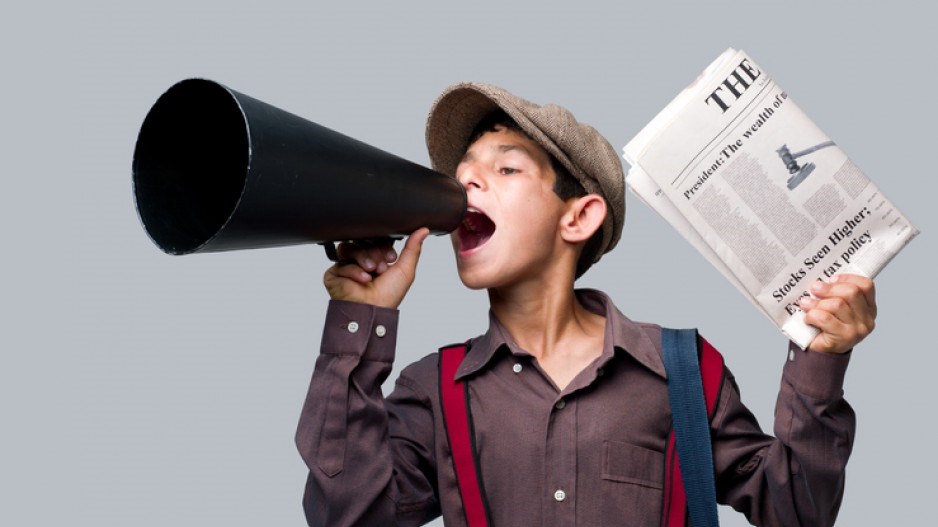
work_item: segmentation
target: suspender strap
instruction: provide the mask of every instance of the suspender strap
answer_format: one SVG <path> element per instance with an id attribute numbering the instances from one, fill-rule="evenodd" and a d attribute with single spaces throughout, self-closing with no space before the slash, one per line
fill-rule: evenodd
<path id="1" fill-rule="evenodd" d="M 467 345 L 461 344 L 440 349 L 440 392 L 444 421 L 447 437 L 452 453 L 457 482 L 469 527 L 488 527 L 491 523 L 489 519 L 481 476 L 475 457 L 474 436 L 469 405 L 468 383 L 456 380 L 455 376 L 458 368 L 467 352 Z"/>
<path id="2" fill-rule="evenodd" d="M 673 424 L 666 451 L 665 482 L 662 527 L 683 527 L 687 525 L 688 506 L 693 527 L 718 526 L 709 424 L 714 416 L 724 378 L 723 358 L 707 341 L 697 336 L 696 330 L 670 330 L 663 327 L 662 338 Z M 451 450 L 459 490 L 469 527 L 490 527 L 491 522 L 475 449 L 474 435 L 469 402 L 468 383 L 456 380 L 455 375 L 468 350 L 467 344 L 457 344 L 440 349 L 440 394 L 444 425 Z M 691 426 L 690 439 L 684 437 Z M 689 482 L 686 494 L 684 480 Z"/>
<path id="3" fill-rule="evenodd" d="M 713 416 L 723 379 L 723 361 L 718 352 L 702 338 L 698 353 L 698 336 L 696 330 L 676 330 L 662 328 L 662 346 L 665 365 L 668 375 L 668 388 L 673 426 L 666 453 L 666 474 L 663 524 L 667 527 L 685 526 L 685 504 L 693 527 L 719 526 L 717 510 L 709 421 Z M 675 445 L 679 463 L 674 463 Z"/>

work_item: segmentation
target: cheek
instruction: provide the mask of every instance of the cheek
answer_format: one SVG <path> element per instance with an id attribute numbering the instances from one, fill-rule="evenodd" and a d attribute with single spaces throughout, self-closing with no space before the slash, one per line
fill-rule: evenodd
<path id="1" fill-rule="evenodd" d="M 521 227 L 518 233 L 541 245 L 546 239 L 552 239 L 557 232 L 558 220 L 557 212 L 553 207 L 549 200 L 543 199 L 543 196 L 533 196 L 518 203 L 514 211 L 514 219 Z"/>

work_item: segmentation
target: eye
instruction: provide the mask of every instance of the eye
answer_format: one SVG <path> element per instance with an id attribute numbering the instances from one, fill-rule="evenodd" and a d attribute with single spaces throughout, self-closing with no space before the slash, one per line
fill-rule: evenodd
<path id="1" fill-rule="evenodd" d="M 503 175 L 509 175 L 514 174 L 519 172 L 519 170 L 515 168 L 511 167 L 502 167 L 498 169 L 498 172 Z"/>

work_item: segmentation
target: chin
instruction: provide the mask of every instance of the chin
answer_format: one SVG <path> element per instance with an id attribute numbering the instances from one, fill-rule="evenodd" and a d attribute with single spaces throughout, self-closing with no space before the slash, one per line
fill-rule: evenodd
<path id="1" fill-rule="evenodd" d="M 474 265 L 461 265 L 457 260 L 457 269 L 461 282 L 468 288 L 472 290 L 488 290 L 505 287 L 525 280 L 525 274 L 522 268 L 515 268 L 510 261 L 501 263 L 493 262 L 474 262 Z"/>
<path id="2" fill-rule="evenodd" d="M 486 277 L 484 273 L 477 271 L 471 271 L 460 269 L 457 263 L 458 274 L 462 283 L 468 288 L 474 290 L 480 290 L 495 287 L 496 281 L 491 278 L 493 277 Z"/>

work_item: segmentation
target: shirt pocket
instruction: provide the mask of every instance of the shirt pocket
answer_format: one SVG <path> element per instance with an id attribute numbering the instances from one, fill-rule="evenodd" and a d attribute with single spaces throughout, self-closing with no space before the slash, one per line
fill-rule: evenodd
<path id="1" fill-rule="evenodd" d="M 606 480 L 632 484 L 652 489 L 663 490 L 664 472 L 664 453 L 623 442 L 606 440 L 603 445 L 602 468 L 601 477 Z"/>

